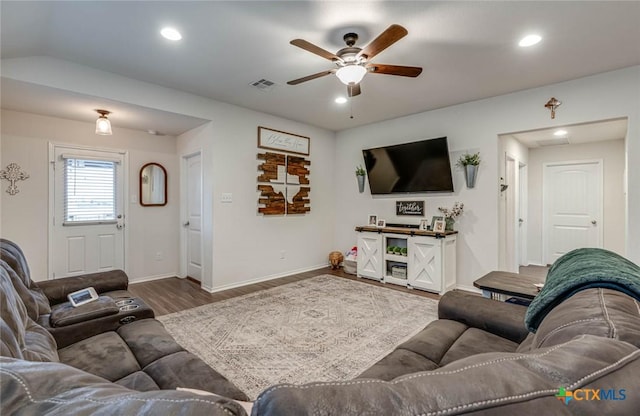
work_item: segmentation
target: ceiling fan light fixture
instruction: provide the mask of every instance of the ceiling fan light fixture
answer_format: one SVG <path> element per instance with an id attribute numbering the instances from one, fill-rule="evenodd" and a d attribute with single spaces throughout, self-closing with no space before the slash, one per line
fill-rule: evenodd
<path id="1" fill-rule="evenodd" d="M 340 68 L 336 71 L 336 75 L 340 80 L 343 84 L 348 85 L 359 84 L 367 72 L 366 67 L 359 65 L 348 65 Z"/>
<path id="2" fill-rule="evenodd" d="M 347 98 L 340 96 L 342 97 L 338 97 L 333 101 L 338 104 L 343 104 L 347 102 L 348 101 Z"/>
<path id="3" fill-rule="evenodd" d="M 106 110 L 101 110 L 97 109 L 99 110 L 94 110 L 100 115 L 96 121 L 96 128 L 95 133 L 98 135 L 112 135 L 112 130 L 110 122 L 107 117 L 110 112 Z"/>

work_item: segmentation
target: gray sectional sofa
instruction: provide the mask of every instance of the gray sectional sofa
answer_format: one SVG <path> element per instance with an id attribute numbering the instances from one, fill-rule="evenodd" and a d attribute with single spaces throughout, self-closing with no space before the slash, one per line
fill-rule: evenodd
<path id="1" fill-rule="evenodd" d="M 25 258 L 18 246 L 7 240 L 1 240 L 0 281 L 0 370 L 2 386 L 2 414 L 24 413 L 39 414 L 53 410 L 61 414 L 93 414 L 97 412 L 128 414 L 137 411 L 164 413 L 172 409 L 208 409 L 209 414 L 246 414 L 235 400 L 249 400 L 243 392 L 196 356 L 184 350 L 166 331 L 160 322 L 153 318 L 153 311 L 128 292 L 126 276 L 121 271 L 50 281 L 40 285 L 32 281 Z M 71 309 L 66 301 L 66 293 L 92 285 L 100 295 L 100 300 Z M 195 389 L 219 395 L 205 398 L 189 393 L 174 391 L 178 387 Z M 127 300 L 133 300 L 138 308 L 121 312 L 118 304 L 131 305 Z"/>
<path id="2" fill-rule="evenodd" d="M 255 416 L 352 415 L 449 415 L 457 414 L 508 415 L 578 414 L 583 415 L 636 415 L 640 405 L 640 309 L 637 293 L 608 287 L 585 287 L 569 295 L 548 311 L 532 333 L 525 328 L 526 307 L 495 301 L 459 291 L 447 292 L 439 302 L 439 318 L 353 380 L 272 386 L 259 395 L 250 414 Z M 151 318 L 136 320 L 58 349 L 50 332 L 31 318 L 28 306 L 39 302 L 19 296 L 39 291 L 30 281 L 9 276 L 11 268 L 5 262 L 0 269 L 1 306 L 0 379 L 2 386 L 2 414 L 171 414 L 246 415 L 244 408 L 234 399 L 243 400 L 246 396 L 212 369 L 177 345 L 157 321 Z M 176 387 L 190 387 L 215 393 L 208 396 L 172 390 Z M 13 286 L 22 281 L 30 290 Z"/>

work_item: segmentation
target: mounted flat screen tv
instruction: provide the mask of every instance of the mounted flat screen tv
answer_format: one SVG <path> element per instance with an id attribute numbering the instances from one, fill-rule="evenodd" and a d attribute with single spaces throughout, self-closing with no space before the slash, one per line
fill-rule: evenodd
<path id="1" fill-rule="evenodd" d="M 421 193 L 434 192 L 454 192 L 448 147 L 446 137 L 432 139 L 378 148 L 364 149 L 363 153 L 371 194 Z"/>

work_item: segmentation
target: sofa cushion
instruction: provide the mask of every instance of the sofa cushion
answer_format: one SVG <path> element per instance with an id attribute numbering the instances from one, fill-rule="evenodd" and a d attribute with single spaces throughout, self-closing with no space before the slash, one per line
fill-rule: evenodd
<path id="1" fill-rule="evenodd" d="M 203 396 L 187 392 L 160 390 L 142 392 L 134 391 L 79 370 L 59 363 L 37 363 L 0 357 L 0 379 L 2 395 L 2 414 L 91 416 L 98 415 L 196 415 L 219 416 L 247 416 L 240 404 L 227 398 L 215 395 Z"/>
<path id="2" fill-rule="evenodd" d="M 207 365 L 196 356 L 186 351 L 181 351 L 161 358 L 153 362 L 144 368 L 145 372 L 150 375 L 161 389 L 174 389 L 178 387 L 183 387 L 213 392 L 217 394 L 237 400 L 248 401 L 249 399 L 245 394 L 223 376 Z"/>
<path id="3" fill-rule="evenodd" d="M 7 270 L 0 266 L 0 349 L 2 356 L 24 359 L 34 361 L 58 361 L 57 347 L 54 339 L 49 332 L 37 324 L 29 317 L 25 305 L 15 291 Z"/>
<path id="4" fill-rule="evenodd" d="M 141 369 L 135 357 L 123 339 L 115 332 L 111 331 L 94 336 L 83 340 L 59 350 L 58 352 L 61 362 L 90 373 L 104 378 L 110 381 L 115 381 L 123 378 Z"/>
<path id="5" fill-rule="evenodd" d="M 494 334 L 475 328 L 470 328 L 460 335 L 446 352 L 439 365 L 443 366 L 458 360 L 479 354 L 491 352 L 512 352 L 516 351 L 518 344 Z"/>
<path id="6" fill-rule="evenodd" d="M 518 348 L 518 352 L 525 352 L 533 349 L 556 345 L 567 341 L 577 336 L 585 334 L 596 335 L 602 337 L 618 339 L 640 347 L 640 308 L 637 300 L 623 293 L 609 289 L 597 288 L 582 290 L 575 294 L 549 312 L 540 324 L 536 333 L 530 335 Z"/>
<path id="7" fill-rule="evenodd" d="M 440 319 L 432 322 L 424 329 L 358 376 L 358 378 L 372 378 L 389 381 L 404 375 L 421 371 L 433 370 L 456 360 L 484 352 L 514 352 L 519 344 L 486 331 L 468 326 L 460 322 L 444 319 Z"/>
<path id="8" fill-rule="evenodd" d="M 126 343 L 135 356 L 141 367 L 145 367 L 152 362 L 167 355 L 184 350 L 165 329 L 162 323 L 154 319 L 145 319 L 120 327 L 117 331 L 118 334 Z"/>
<path id="9" fill-rule="evenodd" d="M 155 382 L 148 374 L 143 371 L 137 371 L 122 378 L 114 382 L 123 386 L 133 390 L 141 391 L 145 391 L 160 390 L 159 386 Z"/>

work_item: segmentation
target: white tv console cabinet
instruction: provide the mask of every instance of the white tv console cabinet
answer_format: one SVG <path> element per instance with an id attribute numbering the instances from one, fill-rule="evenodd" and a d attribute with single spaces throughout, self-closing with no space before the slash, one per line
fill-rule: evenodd
<path id="1" fill-rule="evenodd" d="M 398 228 L 390 227 L 380 228 L 368 226 L 356 227 L 358 234 L 357 246 L 358 250 L 357 263 L 357 276 L 400 285 L 410 288 L 415 288 L 442 294 L 447 291 L 453 289 L 456 283 L 456 231 L 442 233 L 438 233 L 410 228 Z M 387 247 L 401 247 L 406 254 L 388 253 Z M 400 272 L 407 270 L 404 277 Z"/>

